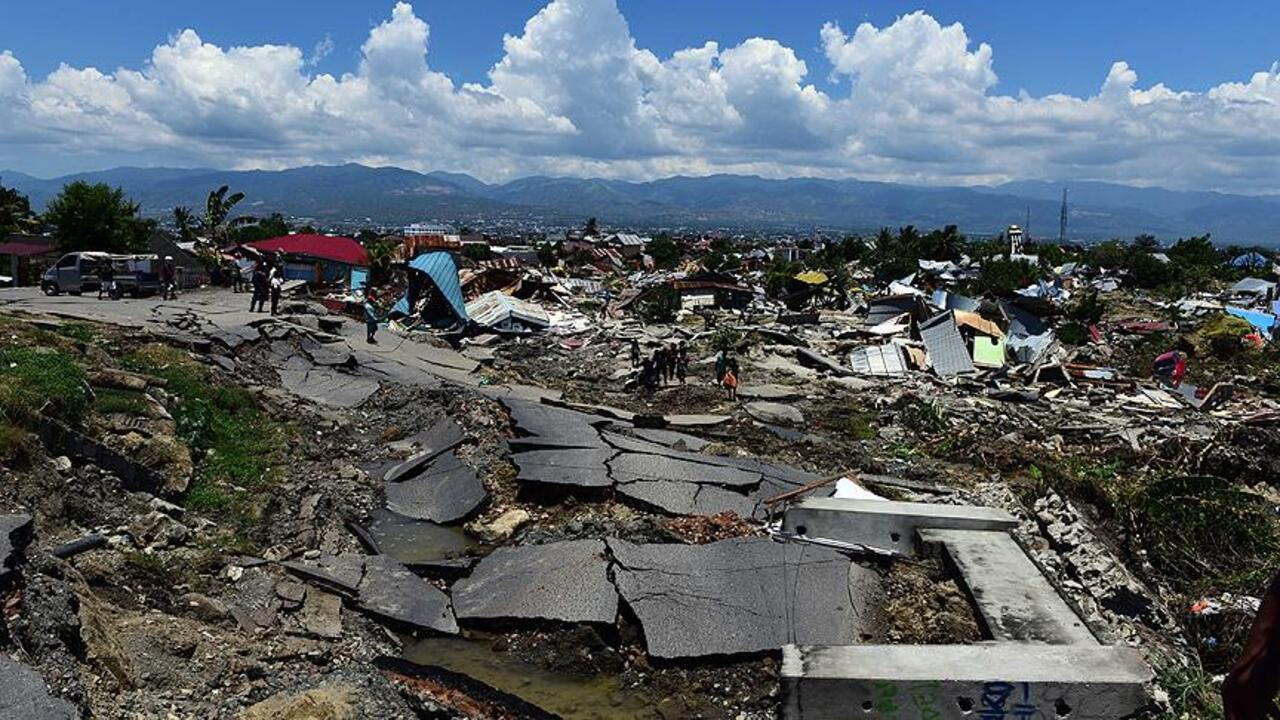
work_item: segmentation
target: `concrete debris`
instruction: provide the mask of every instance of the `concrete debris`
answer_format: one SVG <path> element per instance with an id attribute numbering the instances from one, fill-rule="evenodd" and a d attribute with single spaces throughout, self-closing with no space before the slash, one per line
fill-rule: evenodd
<path id="1" fill-rule="evenodd" d="M 356 607 L 394 625 L 433 630 L 447 634 L 456 634 L 458 629 L 449 597 L 433 585 L 417 576 L 402 565 L 384 556 L 343 555 L 339 556 L 323 556 L 312 562 L 285 562 L 284 566 L 306 582 L 337 593 L 349 599 Z"/>
<path id="2" fill-rule="evenodd" d="M 51 696 L 41 676 L 34 670 L 0 653 L 0 718 L 7 718 L 27 720 L 74 720 L 81 715 L 71 703 Z"/>
<path id="3" fill-rule="evenodd" d="M 0 590 L 6 589 L 13 580 L 15 574 L 22 561 L 26 549 L 32 538 L 34 529 L 32 516 L 24 514 L 13 514 L 9 515 L 0 515 Z"/>
<path id="4" fill-rule="evenodd" d="M 452 523 L 463 519 L 475 512 L 488 497 L 485 487 L 472 468 L 459 460 L 452 451 L 447 451 L 434 459 L 430 465 L 412 478 L 386 484 L 387 509 L 407 517 L 441 523 Z"/>

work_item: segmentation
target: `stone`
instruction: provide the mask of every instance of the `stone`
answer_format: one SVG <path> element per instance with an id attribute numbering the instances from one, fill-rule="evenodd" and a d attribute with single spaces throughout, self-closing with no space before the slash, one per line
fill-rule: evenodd
<path id="1" fill-rule="evenodd" d="M 304 632 L 319 638 L 332 639 L 342 636 L 341 607 L 343 602 L 339 596 L 313 588 L 305 591 L 302 607 L 298 614 L 298 620 Z"/>
<path id="2" fill-rule="evenodd" d="M 281 581 L 275 585 L 275 591 L 278 598 L 285 602 L 295 604 L 303 602 L 306 592 L 306 586 L 299 583 L 288 581 Z"/>
<path id="3" fill-rule="evenodd" d="M 798 409 L 792 406 L 780 403 L 767 401 L 755 401 L 745 404 L 745 411 L 753 418 L 764 423 L 779 425 L 800 426 L 804 424 L 805 419 L 803 413 Z"/>
<path id="4" fill-rule="evenodd" d="M 511 459 L 518 469 L 516 479 L 522 483 L 582 487 L 610 487 L 613 481 L 609 474 L 607 463 L 616 452 L 611 449 L 545 449 L 514 454 Z"/>
<path id="5" fill-rule="evenodd" d="M 389 483 L 386 487 L 387 509 L 410 518 L 441 523 L 456 522 L 474 513 L 488 497 L 485 487 L 472 468 L 458 460 L 452 451 L 448 451 L 418 476 L 401 482 Z"/>
<path id="6" fill-rule="evenodd" d="M 532 519 L 530 514 L 525 509 L 512 507 L 503 512 L 492 521 L 486 524 L 474 524 L 468 527 L 471 532 L 486 542 L 495 543 L 504 541 L 509 538 L 521 527 Z"/>
<path id="7" fill-rule="evenodd" d="M 488 619 L 511 618 L 555 620 L 569 622 L 613 623 L 617 613 L 617 592 L 609 580 L 605 542 L 598 540 L 573 540 L 542 545 L 501 547 L 480 561 L 469 576 L 458 581 L 452 589 L 457 616 L 464 619 Z"/>
<path id="8" fill-rule="evenodd" d="M 199 593 L 191 592 L 178 597 L 178 604 L 186 609 L 194 617 L 203 621 L 213 623 L 222 621 L 228 617 L 229 611 L 226 605 L 218 600 Z"/>
<path id="9" fill-rule="evenodd" d="M 27 720 L 75 720 L 81 716 L 72 704 L 64 700 L 52 697 L 42 677 L 33 669 L 18 662 L 0 653 L 0 717 Z"/>
<path id="10" fill-rule="evenodd" d="M 729 466 L 715 465 L 663 456 L 634 453 L 623 453 L 608 463 L 613 479 L 619 483 L 633 482 L 639 480 L 674 480 L 695 483 L 703 483 L 742 488 L 754 487 L 760 483 L 761 474 Z"/>
<path id="11" fill-rule="evenodd" d="M 137 543 L 143 546 L 164 548 L 178 546 L 184 543 L 191 535 L 190 529 L 165 513 L 156 510 L 138 518 L 130 525 L 129 531 Z"/>
<path id="12" fill-rule="evenodd" d="M 64 455 L 52 458 L 51 462 L 55 470 L 59 472 L 67 472 L 71 470 L 73 466 L 71 459 Z"/>
<path id="13" fill-rule="evenodd" d="M 775 651 L 789 643 L 826 644 L 856 643 L 878 623 L 875 610 L 883 605 L 879 575 L 832 550 L 799 543 L 779 543 L 767 538 L 735 538 L 697 546 L 662 544 L 639 545 L 615 539 L 607 541 L 615 562 L 615 583 L 623 599 L 640 621 L 650 656 L 673 658 Z"/>

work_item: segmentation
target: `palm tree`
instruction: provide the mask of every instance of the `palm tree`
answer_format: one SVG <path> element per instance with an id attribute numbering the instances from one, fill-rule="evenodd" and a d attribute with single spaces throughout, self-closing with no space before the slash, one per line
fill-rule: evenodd
<path id="1" fill-rule="evenodd" d="M 206 236 L 218 247 L 226 246 L 232 228 L 238 226 L 255 222 L 253 218 L 246 216 L 230 218 L 231 211 L 246 195 L 242 192 L 238 192 L 228 195 L 229 186 L 223 185 L 219 189 L 210 192 L 207 200 L 205 216 L 202 221 L 202 228 Z"/>
<path id="2" fill-rule="evenodd" d="M 368 258 L 370 273 L 370 282 L 375 285 L 380 284 L 388 278 L 395 259 L 396 244 L 386 238 L 379 238 L 369 241 L 365 246 Z"/>
<path id="3" fill-rule="evenodd" d="M 197 240 L 196 225 L 194 214 L 190 208 L 183 206 L 173 207 L 173 215 L 174 223 L 182 242 L 191 242 Z"/>

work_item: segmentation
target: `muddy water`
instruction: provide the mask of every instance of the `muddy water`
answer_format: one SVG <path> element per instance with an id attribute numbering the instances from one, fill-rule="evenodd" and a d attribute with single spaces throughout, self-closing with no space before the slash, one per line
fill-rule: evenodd
<path id="1" fill-rule="evenodd" d="M 615 719 L 620 720 L 648 720 L 659 717 L 654 701 L 622 688 L 617 676 L 605 675 L 587 677 L 551 672 L 523 662 L 505 653 L 496 652 L 483 643 L 455 638 L 424 638 L 407 645 L 404 654 L 406 659 L 419 664 L 437 666 L 467 675 L 500 690 L 517 696 L 567 720 Z"/>
<path id="2" fill-rule="evenodd" d="M 375 539 L 381 552 L 399 562 L 407 564 L 423 563 L 461 557 L 476 547 L 460 527 L 449 527 L 405 517 L 389 511 L 380 509 L 373 512 L 368 529 Z"/>

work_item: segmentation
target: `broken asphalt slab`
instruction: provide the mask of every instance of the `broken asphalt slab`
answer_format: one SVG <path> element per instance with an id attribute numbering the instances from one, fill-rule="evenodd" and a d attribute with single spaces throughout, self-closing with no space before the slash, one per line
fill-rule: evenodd
<path id="1" fill-rule="evenodd" d="M 610 476 L 607 462 L 617 453 L 611 449 L 553 448 L 516 453 L 510 458 L 518 470 L 516 478 L 520 483 L 596 488 L 611 487 L 614 479 Z"/>
<path id="2" fill-rule="evenodd" d="M 28 720 L 74 720 L 81 715 L 72 704 L 59 698 L 52 697 L 42 677 L 33 669 L 17 662 L 6 655 L 0 654 L 0 718 Z"/>
<path id="3" fill-rule="evenodd" d="M 723 512 L 732 512 L 743 518 L 751 518 L 755 514 L 757 503 L 755 499 L 717 486 L 679 481 L 642 481 L 618 484 L 617 492 L 645 505 L 671 515 L 713 515 Z"/>
<path id="4" fill-rule="evenodd" d="M 596 448 L 604 446 L 596 426 L 609 422 L 606 418 L 576 411 L 513 398 L 502 398 L 501 402 L 507 408 L 515 427 L 521 435 L 536 440 L 539 445 L 572 448 Z"/>
<path id="5" fill-rule="evenodd" d="M 672 658 L 749 653 L 776 650 L 790 643 L 827 644 L 852 644 L 874 629 L 876 618 L 873 610 L 883 605 L 879 574 L 831 550 L 807 545 L 778 543 L 766 538 L 737 538 L 696 546 L 669 544 L 639 545 L 611 538 L 608 543 L 615 562 L 614 575 L 620 595 L 640 621 L 649 653 L 655 657 Z"/>
<path id="6" fill-rule="evenodd" d="M 803 425 L 805 420 L 803 413 L 798 409 L 791 405 L 776 402 L 762 401 L 754 401 L 746 404 L 744 408 L 751 417 L 761 422 L 778 425 L 797 426 Z"/>
<path id="7" fill-rule="evenodd" d="M 411 477 L 440 454 L 457 447 L 465 437 L 459 425 L 451 419 L 444 418 L 438 421 L 422 432 L 412 437 L 412 441 L 420 446 L 422 450 L 389 470 L 384 476 L 384 481 L 394 483 Z"/>
<path id="8" fill-rule="evenodd" d="M 608 462 L 611 476 L 620 484 L 644 480 L 653 481 L 669 480 L 701 484 L 705 483 L 731 487 L 748 488 L 758 486 L 761 480 L 761 474 L 725 465 L 715 465 L 661 455 L 652 455 L 626 452 Z"/>
<path id="9" fill-rule="evenodd" d="M 27 546 L 32 539 L 33 529 L 32 516 L 25 514 L 12 514 L 8 515 L 0 515 L 0 588 L 5 588 L 13 579 L 16 569 L 20 564 Z"/>
<path id="10" fill-rule="evenodd" d="M 324 556 L 313 562 L 284 562 L 283 566 L 298 577 L 323 589 L 334 591 L 351 600 L 356 607 L 370 614 L 396 624 L 434 630 L 445 634 L 457 634 L 458 628 L 448 595 L 413 573 L 400 563 L 383 556 L 343 555 L 339 556 Z"/>
<path id="11" fill-rule="evenodd" d="M 500 547 L 480 562 L 469 576 L 457 582 L 452 589 L 456 613 L 460 619 L 486 619 L 517 618 L 612 624 L 616 618 L 618 601 L 617 592 L 608 577 L 608 561 L 605 542 L 599 540 L 577 540 L 530 546 Z"/>
<path id="12" fill-rule="evenodd" d="M 417 476 L 400 482 L 388 483 L 386 487 L 386 506 L 390 510 L 406 517 L 440 523 L 456 522 L 472 514 L 488 497 L 488 493 L 473 468 L 460 461 L 452 451 L 446 451 Z"/>

